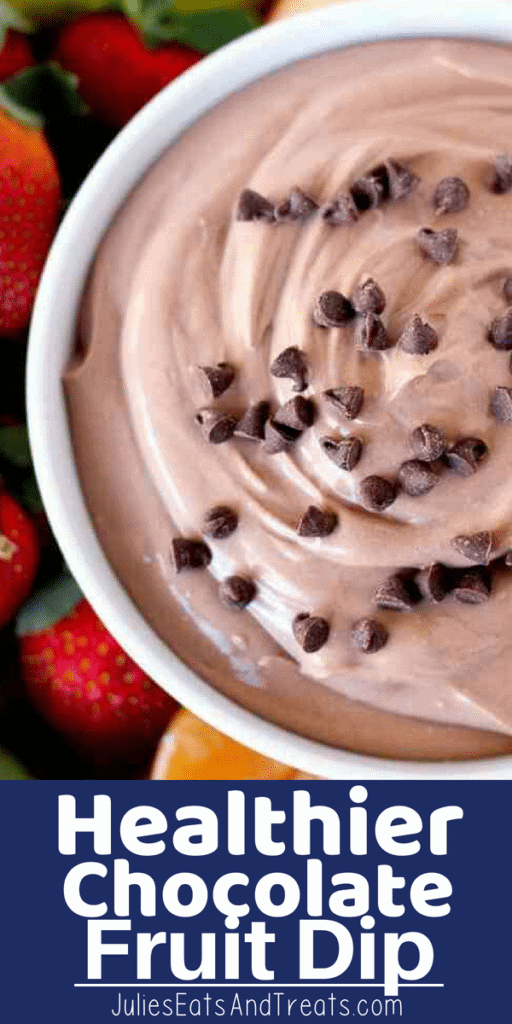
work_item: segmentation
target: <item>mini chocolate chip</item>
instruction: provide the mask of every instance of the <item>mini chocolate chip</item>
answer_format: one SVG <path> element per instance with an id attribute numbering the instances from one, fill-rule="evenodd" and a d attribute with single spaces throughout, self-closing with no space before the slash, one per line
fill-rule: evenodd
<path id="1" fill-rule="evenodd" d="M 368 278 L 363 284 L 356 289 L 351 299 L 352 304 L 357 313 L 361 314 L 372 313 L 378 315 L 382 313 L 385 307 L 386 302 L 384 294 L 382 290 L 379 286 L 372 278 Z"/>
<path id="2" fill-rule="evenodd" d="M 419 595 L 416 593 L 414 585 L 410 579 L 405 578 L 398 573 L 387 578 L 377 589 L 374 595 L 374 601 L 377 606 L 386 609 L 396 611 L 410 611 L 417 602 Z"/>
<path id="3" fill-rule="evenodd" d="M 503 284 L 503 295 L 507 303 L 512 304 L 512 277 L 507 277 Z"/>
<path id="4" fill-rule="evenodd" d="M 389 634 L 386 628 L 376 620 L 371 618 L 362 618 L 354 623 L 351 628 L 350 635 L 351 640 L 354 645 L 366 653 L 375 653 L 387 644 L 389 638 Z"/>
<path id="5" fill-rule="evenodd" d="M 271 455 L 280 453 L 288 450 L 297 440 L 301 435 L 302 431 L 296 430 L 283 424 L 276 423 L 270 419 L 265 426 L 265 434 L 264 449 L 266 453 Z"/>
<path id="6" fill-rule="evenodd" d="M 494 177 L 491 184 L 491 191 L 500 194 L 506 193 L 512 190 L 512 153 L 498 154 L 495 159 L 494 172 Z"/>
<path id="7" fill-rule="evenodd" d="M 328 639 L 330 630 L 329 623 L 323 618 L 310 615 L 306 613 L 301 613 L 295 617 L 293 624 L 293 631 L 295 638 L 298 643 L 306 653 L 313 653 L 319 650 L 324 646 Z"/>
<path id="8" fill-rule="evenodd" d="M 491 588 L 491 581 L 489 572 L 479 566 L 464 572 L 457 581 L 452 592 L 455 599 L 461 603 L 477 605 L 482 603 L 489 599 Z"/>
<path id="9" fill-rule="evenodd" d="M 408 168 L 398 163 L 392 159 L 387 159 L 384 165 L 387 173 L 389 198 L 392 200 L 399 200 L 409 196 L 419 183 L 419 178 Z"/>
<path id="10" fill-rule="evenodd" d="M 203 526 L 203 532 L 208 536 L 215 539 L 224 539 L 230 536 L 236 530 L 238 523 L 238 516 L 232 509 L 227 506 L 220 505 L 214 507 L 208 511 L 204 519 Z"/>
<path id="11" fill-rule="evenodd" d="M 241 194 L 239 198 L 236 214 L 237 221 L 264 221 L 270 223 L 275 221 L 274 205 L 267 199 L 255 191 L 250 189 L 246 189 Z"/>
<path id="12" fill-rule="evenodd" d="M 438 232 L 428 228 L 423 228 L 416 234 L 416 240 L 421 250 L 425 256 L 440 265 L 451 263 L 455 257 L 457 248 L 458 238 L 458 233 L 456 229 L 452 228 L 447 228 Z"/>
<path id="13" fill-rule="evenodd" d="M 178 573 L 184 570 L 199 569 L 204 569 L 210 564 L 212 556 L 209 548 L 206 543 L 201 540 L 197 540 L 180 537 L 172 539 L 172 552 L 175 568 Z"/>
<path id="14" fill-rule="evenodd" d="M 389 195 L 389 184 L 387 172 L 384 165 L 380 165 L 371 171 L 357 179 L 351 187 L 350 192 L 357 209 L 361 212 L 371 209 L 377 208 Z"/>
<path id="15" fill-rule="evenodd" d="M 440 458 L 446 450 L 447 444 L 445 435 L 443 431 L 436 427 L 428 424 L 422 424 L 413 430 L 411 437 L 411 443 L 412 449 L 417 458 L 429 462 L 433 462 Z"/>
<path id="16" fill-rule="evenodd" d="M 325 436 L 320 439 L 320 444 L 326 456 L 340 468 L 347 471 L 352 471 L 360 459 L 362 451 L 362 442 L 358 437 L 353 436 L 337 439 Z"/>
<path id="17" fill-rule="evenodd" d="M 433 471 L 429 463 L 421 460 L 408 460 L 401 465 L 397 473 L 398 480 L 404 492 L 411 496 L 419 496 L 428 493 L 435 486 L 439 479 L 438 475 Z"/>
<path id="18" fill-rule="evenodd" d="M 446 462 L 449 468 L 460 476 L 465 477 L 469 477 L 477 471 L 478 463 L 486 456 L 488 449 L 484 441 L 478 438 L 469 437 L 460 440 L 455 444 L 446 452 L 445 457 Z"/>
<path id="19" fill-rule="evenodd" d="M 365 506 L 373 511 L 382 511 L 389 507 L 396 499 L 398 493 L 398 489 L 396 483 L 376 475 L 370 475 L 362 480 L 360 486 L 360 492 L 362 500 Z"/>
<path id="20" fill-rule="evenodd" d="M 359 219 L 359 213 L 351 194 L 337 196 L 334 200 L 326 204 L 322 210 L 322 217 L 329 225 L 334 227 L 354 223 Z"/>
<path id="21" fill-rule="evenodd" d="M 315 506 L 311 505 L 303 515 L 297 527 L 298 536 L 309 537 L 325 537 L 330 535 L 336 528 L 338 524 L 338 517 L 336 513 L 332 511 L 319 509 Z"/>
<path id="22" fill-rule="evenodd" d="M 422 596 L 428 600 L 438 603 L 444 600 L 447 594 L 451 589 L 451 573 L 447 566 L 440 563 L 435 563 L 430 566 L 416 573 L 415 582 Z"/>
<path id="23" fill-rule="evenodd" d="M 274 424 L 290 427 L 298 431 L 302 431 L 312 425 L 315 415 L 315 407 L 313 402 L 299 394 L 291 399 L 278 409 L 273 417 Z"/>
<path id="24" fill-rule="evenodd" d="M 212 397 L 216 398 L 223 394 L 231 385 L 235 377 L 235 370 L 229 363 L 220 363 L 215 366 L 201 366 L 199 368 L 207 378 L 211 391 Z"/>
<path id="25" fill-rule="evenodd" d="M 307 362 L 304 354 L 300 349 L 295 346 L 290 346 L 281 352 L 272 363 L 270 367 L 270 374 L 277 378 L 289 378 L 294 381 L 294 390 L 301 393 L 307 386 Z"/>
<path id="26" fill-rule="evenodd" d="M 437 213 L 442 214 L 462 211 L 469 205 L 470 199 L 470 190 L 464 181 L 459 177 L 445 177 L 439 181 L 434 191 L 432 198 L 432 204 Z"/>
<path id="27" fill-rule="evenodd" d="M 237 424 L 235 431 L 235 435 L 252 440 L 263 440 L 265 436 L 265 425 L 268 419 L 270 411 L 270 403 L 267 401 L 261 401 L 248 408 L 242 418 Z"/>
<path id="28" fill-rule="evenodd" d="M 202 409 L 196 415 L 196 420 L 201 427 L 206 438 L 211 444 L 220 444 L 225 442 L 232 437 L 236 427 L 237 422 L 235 418 L 224 413 L 209 409 Z"/>
<path id="29" fill-rule="evenodd" d="M 352 306 L 348 299 L 339 292 L 333 290 L 322 293 L 317 301 L 313 310 L 313 320 L 316 325 L 325 328 L 333 328 L 344 327 L 350 322 L 354 315 L 354 311 Z"/>
<path id="30" fill-rule="evenodd" d="M 294 187 L 290 190 L 289 197 L 275 207 L 275 216 L 277 221 L 297 221 L 302 222 L 307 220 L 318 208 L 318 204 L 299 187 Z"/>
<path id="31" fill-rule="evenodd" d="M 436 331 L 426 322 L 421 319 L 419 315 L 415 314 L 406 326 L 401 335 L 398 344 L 406 353 L 423 355 L 427 354 L 437 348 L 438 344 L 438 336 Z"/>
<path id="32" fill-rule="evenodd" d="M 469 561 L 478 563 L 480 565 L 487 565 L 490 560 L 493 543 L 493 538 L 491 533 L 487 531 L 483 531 L 470 535 L 459 535 L 451 540 L 451 546 L 463 557 Z"/>
<path id="33" fill-rule="evenodd" d="M 359 348 L 365 351 L 381 351 L 390 348 L 393 343 L 389 337 L 380 318 L 371 312 L 365 314 L 359 318 L 356 329 L 356 342 Z"/>
<path id="34" fill-rule="evenodd" d="M 233 575 L 222 581 L 219 587 L 219 595 L 224 604 L 230 608 L 236 610 L 242 610 L 246 608 L 256 595 L 256 586 L 252 580 L 237 575 Z"/>
<path id="35" fill-rule="evenodd" d="M 489 409 L 492 416 L 500 422 L 505 423 L 512 421 L 512 389 L 502 386 L 496 386 L 491 395 Z"/>
<path id="36" fill-rule="evenodd" d="M 496 318 L 491 324 L 488 331 L 488 341 L 498 350 L 512 350 L 512 309 L 508 309 L 502 316 Z"/>
<path id="37" fill-rule="evenodd" d="M 337 388 L 325 390 L 324 395 L 330 403 L 348 419 L 355 419 L 358 415 L 361 409 L 364 398 L 364 390 L 358 386 L 342 386 Z"/>

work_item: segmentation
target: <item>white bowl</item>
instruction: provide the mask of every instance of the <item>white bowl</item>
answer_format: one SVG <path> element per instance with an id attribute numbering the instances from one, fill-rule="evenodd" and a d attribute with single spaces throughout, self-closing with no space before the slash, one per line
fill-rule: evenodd
<path id="1" fill-rule="evenodd" d="M 97 247 L 114 214 L 148 168 L 162 154 L 177 135 L 228 94 L 290 62 L 344 45 L 389 38 L 423 36 L 459 36 L 512 43 L 512 23 L 510 2 L 487 3 L 456 0 L 417 0 L 413 3 L 372 1 L 324 8 L 267 26 L 234 42 L 199 63 L 165 89 L 130 122 L 97 163 L 68 210 L 48 258 L 38 292 L 30 334 L 27 375 L 27 395 L 29 430 L 36 473 L 47 513 L 68 565 L 91 604 L 124 649 L 155 681 L 203 719 L 252 748 L 314 774 L 332 778 L 357 779 L 512 779 L 512 757 L 440 763 L 405 762 L 357 755 L 305 739 L 258 718 L 221 695 L 178 660 L 145 621 L 114 574 L 100 546 L 84 502 L 75 465 L 61 381 L 75 338 L 76 317 L 84 284 Z"/>

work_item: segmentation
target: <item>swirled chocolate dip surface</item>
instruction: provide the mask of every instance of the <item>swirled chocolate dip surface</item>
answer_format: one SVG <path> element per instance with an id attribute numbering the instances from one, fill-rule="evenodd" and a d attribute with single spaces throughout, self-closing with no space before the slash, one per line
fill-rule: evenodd
<path id="1" fill-rule="evenodd" d="M 259 713 L 303 734 L 362 751 L 423 758 L 475 755 L 512 749 L 512 572 L 505 555 L 512 546 L 512 337 L 506 281 L 512 274 L 512 173 L 503 155 L 512 150 L 512 50 L 471 41 L 410 40 L 359 47 L 297 63 L 231 97 L 199 121 L 158 162 L 121 210 L 100 247 L 83 304 L 77 355 L 65 378 L 76 456 L 87 502 L 104 549 L 129 593 L 167 644 L 208 681 Z M 207 566 L 178 572 L 170 550 L 177 537 L 205 542 L 212 556 Z M 204 519 L 218 505 L 234 512 L 237 526 L 217 538 Z M 247 436 L 247 410 L 265 401 L 270 416 L 261 439 Z M 254 217 L 247 217 L 248 190 L 266 201 Z M 380 196 L 373 194 L 375 180 L 385 181 Z"/>

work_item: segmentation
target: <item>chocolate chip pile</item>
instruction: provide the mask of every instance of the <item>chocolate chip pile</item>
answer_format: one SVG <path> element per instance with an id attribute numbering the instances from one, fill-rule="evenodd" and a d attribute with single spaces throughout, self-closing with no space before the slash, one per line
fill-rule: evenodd
<path id="1" fill-rule="evenodd" d="M 314 422 L 317 412 L 315 401 L 302 395 L 309 385 L 309 365 L 304 351 L 293 345 L 283 349 L 268 368 L 272 377 L 289 380 L 294 394 L 276 411 L 266 399 L 249 406 L 240 418 L 213 406 L 198 409 L 195 420 L 210 444 L 223 444 L 234 438 L 260 443 L 268 456 L 288 452 Z M 285 222 L 303 223 L 320 216 L 331 229 L 356 223 L 361 216 L 385 203 L 406 200 L 420 183 L 412 171 L 390 158 L 356 180 L 347 193 L 338 195 L 322 206 L 297 186 L 291 189 L 287 197 L 275 203 L 251 189 L 244 189 L 237 202 L 236 219 L 243 222 L 262 222 L 276 229 Z M 453 552 L 469 564 L 461 569 L 438 563 L 423 568 L 413 567 L 394 573 L 380 583 L 373 596 L 374 607 L 394 612 L 408 612 L 423 601 L 437 604 L 449 597 L 465 604 L 479 604 L 489 599 L 495 568 L 512 566 L 512 551 L 499 558 L 493 556 L 495 540 L 489 531 L 452 538 Z M 468 436 L 448 438 L 438 425 L 420 422 L 409 436 L 410 456 L 388 477 L 368 475 L 359 484 L 360 504 L 370 513 L 384 513 L 401 493 L 419 499 L 441 483 L 445 472 L 469 479 L 490 454 L 483 438 Z M 369 277 L 348 297 L 332 289 L 319 294 L 310 313 L 314 324 L 319 329 L 350 331 L 355 346 L 364 353 L 378 353 L 396 347 L 407 356 L 424 357 L 438 348 L 439 336 L 433 326 L 414 313 L 397 338 L 390 335 L 381 317 L 386 307 L 386 297 L 378 282 Z M 437 230 L 421 226 L 414 241 L 424 258 L 442 267 L 460 258 L 459 232 L 451 226 Z M 472 200 L 468 186 L 460 177 L 446 177 L 437 183 L 430 200 L 434 213 L 440 217 L 465 210 Z M 289 625 L 297 643 L 307 655 L 318 651 L 329 641 L 330 625 L 325 618 L 303 611 Z M 323 436 L 318 439 L 321 452 L 341 470 L 351 473 L 363 454 L 363 439 L 355 433 L 345 437 Z M 207 568 L 213 555 L 203 539 L 174 538 L 171 548 L 176 571 Z M 486 341 L 497 350 L 512 351 L 512 275 L 503 281 L 502 295 L 509 308 L 497 315 L 488 326 Z M 366 399 L 360 386 L 345 384 L 326 390 L 321 398 L 345 420 L 357 420 Z M 337 514 L 332 510 L 309 505 L 296 525 L 297 535 L 304 538 L 328 538 L 339 526 Z M 390 639 L 387 629 L 378 620 L 368 616 L 351 624 L 350 640 L 362 652 L 375 653 Z M 229 608 L 243 611 L 258 594 L 255 580 L 234 574 L 219 583 L 219 598 Z M 216 506 L 205 513 L 203 535 L 222 542 L 238 527 L 238 514 L 227 506 Z M 198 367 L 213 402 L 229 389 L 236 377 L 236 368 L 227 363 Z M 500 424 L 512 423 L 512 388 L 498 384 L 489 396 L 489 414 Z M 512 154 L 497 156 L 489 189 L 498 194 L 512 192 Z"/>

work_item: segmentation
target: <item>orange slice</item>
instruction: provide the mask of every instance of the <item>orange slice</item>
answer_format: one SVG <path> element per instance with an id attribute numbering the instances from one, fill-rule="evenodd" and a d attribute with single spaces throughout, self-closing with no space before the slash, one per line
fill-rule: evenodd
<path id="1" fill-rule="evenodd" d="M 150 778 L 154 780 L 287 780 L 301 778 L 314 778 L 255 752 L 229 738 L 201 720 L 183 708 L 172 720 L 167 731 L 160 742 L 152 768 Z"/>

